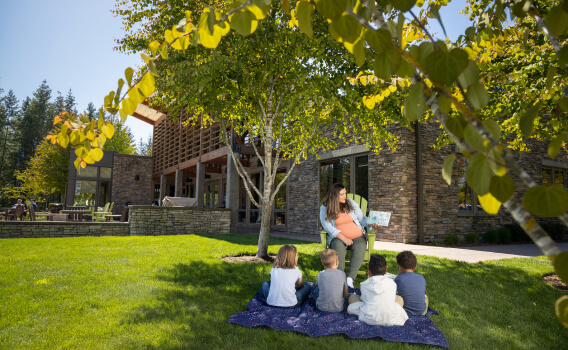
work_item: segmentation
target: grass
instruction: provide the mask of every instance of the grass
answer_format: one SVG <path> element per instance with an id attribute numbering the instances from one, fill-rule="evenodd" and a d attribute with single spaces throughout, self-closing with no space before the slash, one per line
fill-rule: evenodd
<path id="1" fill-rule="evenodd" d="M 419 349 L 427 346 L 390 343 L 378 339 L 354 340 L 341 336 L 312 338 L 297 333 L 277 331 L 265 328 L 247 328 L 227 323 L 226 319 L 235 313 L 245 310 L 246 303 L 269 277 L 270 264 L 229 263 L 218 260 L 223 256 L 255 253 L 257 237 L 248 235 L 200 235 L 150 237 L 99 237 L 39 239 L 0 239 L 0 348 L 6 349 L 280 349 L 299 347 L 310 349 L 369 349 L 379 347 L 383 349 Z M 513 259 L 471 264 L 419 255 L 419 272 L 426 277 L 431 306 L 440 311 L 440 315 L 430 317 L 445 336 L 453 349 L 561 349 L 568 345 L 568 330 L 559 324 L 553 312 L 554 301 L 563 294 L 541 280 L 541 275 L 554 271 L 548 262 L 541 258 Z M 293 242 L 298 247 L 300 254 L 299 265 L 306 281 L 314 281 L 321 266 L 319 260 L 320 244 L 306 243 L 272 237 L 270 241 L 269 253 L 276 253 L 281 244 Z M 397 271 L 395 253 L 379 251 L 387 257 L 389 271 Z"/>

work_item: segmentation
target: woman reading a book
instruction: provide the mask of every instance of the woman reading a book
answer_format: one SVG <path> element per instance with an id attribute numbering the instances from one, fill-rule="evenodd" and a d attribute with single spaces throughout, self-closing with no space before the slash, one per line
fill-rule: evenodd
<path id="1" fill-rule="evenodd" d="M 328 246 L 336 251 L 338 255 L 339 264 L 338 269 L 344 271 L 345 267 L 345 253 L 348 248 L 352 251 L 347 280 L 347 285 L 353 289 L 353 281 L 357 278 L 357 273 L 363 263 L 367 242 L 367 235 L 362 226 L 377 228 L 378 224 L 368 224 L 368 219 L 362 212 L 358 205 L 352 200 L 347 198 L 346 188 L 341 184 L 335 183 L 331 188 L 323 200 L 323 204 L 320 208 L 320 219 L 323 229 L 328 233 L 327 238 Z"/>

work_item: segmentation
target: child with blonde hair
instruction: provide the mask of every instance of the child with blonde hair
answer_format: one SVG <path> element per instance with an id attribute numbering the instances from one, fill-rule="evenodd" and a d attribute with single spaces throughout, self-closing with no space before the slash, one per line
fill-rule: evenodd
<path id="1" fill-rule="evenodd" d="M 316 306 L 318 310 L 329 312 L 343 312 L 346 306 L 348 294 L 348 290 L 345 272 L 338 269 L 338 255 L 336 251 L 328 248 L 321 252 L 320 257 L 322 264 L 325 268 L 325 270 L 318 273 L 317 278 L 317 284 L 318 288 L 313 292 L 316 300 Z"/>
<path id="2" fill-rule="evenodd" d="M 303 283 L 302 277 L 302 273 L 297 266 L 298 259 L 297 250 L 294 245 L 283 245 L 279 250 L 270 272 L 271 276 L 270 281 L 263 282 L 262 291 L 268 305 L 280 307 L 296 307 L 301 305 L 308 297 L 311 290 L 311 286 Z"/>

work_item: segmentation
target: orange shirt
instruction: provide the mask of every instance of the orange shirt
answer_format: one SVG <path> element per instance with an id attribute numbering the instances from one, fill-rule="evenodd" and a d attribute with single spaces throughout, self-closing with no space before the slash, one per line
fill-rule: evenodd
<path id="1" fill-rule="evenodd" d="M 338 230 L 340 230 L 343 235 L 348 238 L 352 239 L 363 236 L 362 232 L 359 228 L 354 222 L 352 217 L 348 213 L 344 213 L 340 212 L 338 216 L 335 220 L 335 225 Z"/>

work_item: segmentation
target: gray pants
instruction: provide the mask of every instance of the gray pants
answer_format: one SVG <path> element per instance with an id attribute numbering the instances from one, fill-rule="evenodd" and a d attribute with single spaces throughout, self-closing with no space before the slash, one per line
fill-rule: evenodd
<path id="1" fill-rule="evenodd" d="M 364 236 L 362 236 L 357 238 L 353 239 L 353 244 L 348 247 L 339 239 L 335 238 L 330 242 L 330 247 L 336 251 L 338 255 L 339 264 L 338 269 L 344 272 L 345 268 L 345 255 L 347 249 L 351 249 L 351 258 L 349 266 L 349 271 L 346 275 L 354 280 L 355 280 L 358 272 L 364 260 L 365 254 L 367 247 L 367 242 Z"/>

